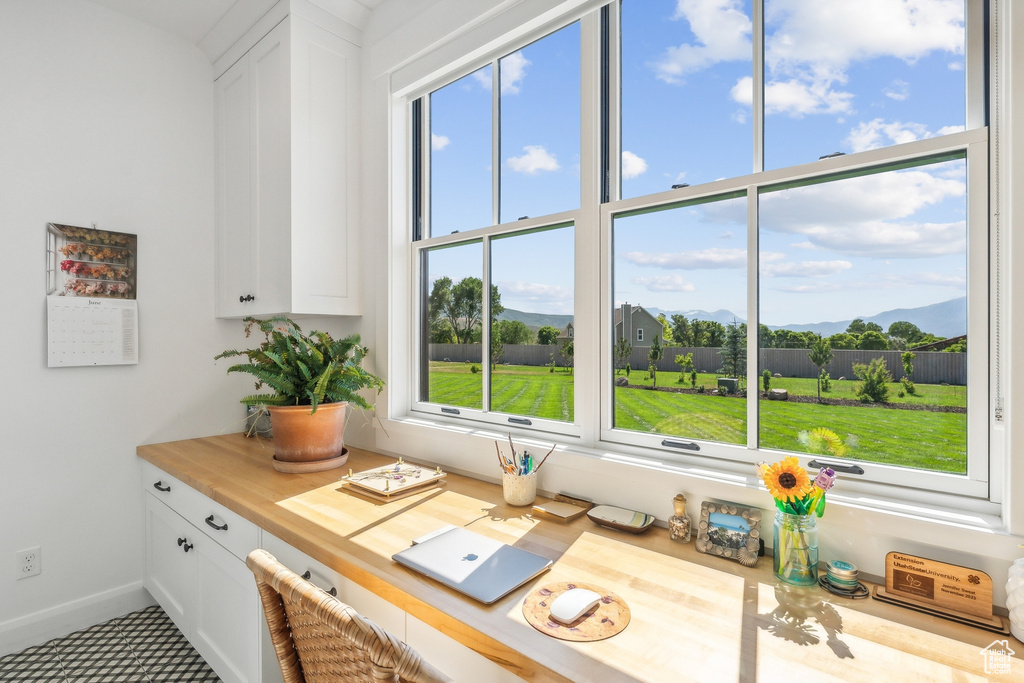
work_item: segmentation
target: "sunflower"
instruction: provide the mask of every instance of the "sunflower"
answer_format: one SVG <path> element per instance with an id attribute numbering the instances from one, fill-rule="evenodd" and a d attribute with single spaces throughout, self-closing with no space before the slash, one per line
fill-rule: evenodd
<path id="1" fill-rule="evenodd" d="M 805 470 L 800 466 L 797 457 L 788 457 L 768 467 L 763 479 L 768 490 L 776 500 L 790 502 L 801 499 L 811 491 L 812 484 Z"/>

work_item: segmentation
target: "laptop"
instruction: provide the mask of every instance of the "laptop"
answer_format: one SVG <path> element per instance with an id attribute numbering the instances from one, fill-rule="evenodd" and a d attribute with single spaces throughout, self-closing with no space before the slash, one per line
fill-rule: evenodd
<path id="1" fill-rule="evenodd" d="M 413 570 L 423 574 L 485 604 L 491 604 L 548 569 L 554 561 L 531 552 L 511 546 L 460 527 L 453 527 L 393 555 L 393 560 Z"/>

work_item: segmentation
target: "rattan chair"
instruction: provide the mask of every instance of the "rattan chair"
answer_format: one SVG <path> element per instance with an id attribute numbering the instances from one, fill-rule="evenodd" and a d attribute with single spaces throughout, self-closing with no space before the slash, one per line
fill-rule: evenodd
<path id="1" fill-rule="evenodd" d="M 246 564 L 254 573 L 274 646 L 282 671 L 285 683 L 342 683 L 355 682 L 450 683 L 452 679 L 425 662 L 415 650 L 345 604 L 288 569 L 265 550 L 255 549 L 247 556 Z"/>

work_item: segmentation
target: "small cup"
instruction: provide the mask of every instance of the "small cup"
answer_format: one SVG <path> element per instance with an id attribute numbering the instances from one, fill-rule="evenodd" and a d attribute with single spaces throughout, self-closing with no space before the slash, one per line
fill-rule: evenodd
<path id="1" fill-rule="evenodd" d="M 503 496 L 506 503 L 513 506 L 524 506 L 531 505 L 536 498 L 537 478 L 537 471 L 535 470 L 529 474 L 521 475 L 502 473 Z"/>

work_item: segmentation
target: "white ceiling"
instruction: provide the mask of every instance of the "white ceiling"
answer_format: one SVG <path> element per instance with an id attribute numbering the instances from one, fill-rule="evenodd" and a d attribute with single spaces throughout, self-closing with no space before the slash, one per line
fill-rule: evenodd
<path id="1" fill-rule="evenodd" d="M 230 10 L 237 15 L 254 15 L 258 19 L 276 0 L 90 0 L 95 3 L 180 37 L 193 44 L 199 44 L 211 30 Z M 380 5 L 383 0 L 348 0 L 370 11 Z M 330 5 L 335 0 L 312 1 L 316 4 Z"/>

